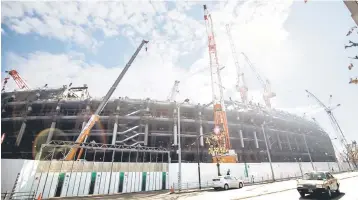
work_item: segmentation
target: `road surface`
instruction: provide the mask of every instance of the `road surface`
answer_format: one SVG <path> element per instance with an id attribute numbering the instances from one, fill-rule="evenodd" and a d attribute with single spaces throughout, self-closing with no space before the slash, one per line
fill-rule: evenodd
<path id="1" fill-rule="evenodd" d="M 164 191 L 140 193 L 132 193 L 109 196 L 102 196 L 87 198 L 83 198 L 75 197 L 75 199 L 122 199 L 120 200 L 133 199 L 158 200 L 232 200 L 239 200 L 243 199 L 256 200 L 269 200 L 274 199 L 281 200 L 303 200 L 305 199 L 314 200 L 315 198 L 311 196 L 306 196 L 305 198 L 301 198 L 299 194 L 296 190 L 296 180 L 291 180 L 289 181 L 285 181 L 259 185 L 247 186 L 240 189 L 233 189 L 225 191 L 218 191 L 212 190 L 197 192 L 174 194 L 170 194 Z M 358 200 L 358 172 L 353 172 L 349 173 L 346 173 L 334 175 L 339 179 L 341 184 L 340 189 L 342 194 L 338 196 L 334 196 L 332 200 Z"/>
<path id="2" fill-rule="evenodd" d="M 333 200 L 358 200 L 358 177 L 354 177 L 354 178 L 345 179 L 340 181 L 341 185 L 341 194 L 339 195 L 334 195 L 332 199 Z M 300 197 L 299 193 L 295 190 L 289 190 L 287 191 L 282 192 L 261 196 L 260 197 L 248 198 L 251 200 L 259 200 L 276 199 L 280 200 L 281 199 L 294 199 L 305 200 L 303 199 L 312 200 L 317 198 L 312 195 L 309 196 L 307 195 L 303 198 Z"/>
<path id="3" fill-rule="evenodd" d="M 286 181 L 260 185 L 248 186 L 241 189 L 234 189 L 226 191 L 213 191 L 213 190 L 197 193 L 191 193 L 179 195 L 172 199 L 189 200 L 200 200 L 198 199 L 213 200 L 217 199 L 221 200 L 228 199 L 232 200 L 236 199 L 263 200 L 275 199 L 280 200 L 288 200 L 295 199 L 299 200 L 308 199 L 317 199 L 312 196 L 306 196 L 305 198 L 301 198 L 299 194 L 295 189 L 296 185 L 295 179 L 290 181 Z M 341 190 L 342 194 L 331 199 L 342 200 L 358 200 L 358 172 L 349 173 L 334 175 L 340 180 L 341 186 Z M 346 178 L 351 177 L 353 178 Z"/>

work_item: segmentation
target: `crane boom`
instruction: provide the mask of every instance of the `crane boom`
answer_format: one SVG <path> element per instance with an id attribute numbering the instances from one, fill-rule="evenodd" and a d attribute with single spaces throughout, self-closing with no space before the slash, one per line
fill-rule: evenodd
<path id="1" fill-rule="evenodd" d="M 167 100 L 173 102 L 171 101 L 175 101 L 176 100 L 176 96 L 179 91 L 178 86 L 180 82 L 181 81 L 175 80 L 174 84 L 171 91 L 170 95 L 169 95 Z"/>
<path id="2" fill-rule="evenodd" d="M 254 73 L 261 84 L 264 90 L 263 98 L 267 107 L 270 108 L 271 108 L 271 104 L 270 99 L 276 96 L 276 93 L 272 92 L 271 87 L 271 85 L 268 79 L 265 79 L 261 77 L 261 76 L 256 69 L 249 59 L 246 55 L 245 53 L 241 52 L 241 53 L 244 57 L 249 66 Z"/>
<path id="3" fill-rule="evenodd" d="M 15 70 L 11 70 L 9 71 L 5 71 L 5 73 L 6 73 L 13 78 L 13 79 L 19 88 L 19 89 L 23 89 L 28 90 L 30 89 L 26 82 L 22 79 L 19 73 Z M 4 82 L 2 90 L 3 91 L 5 90 L 5 86 L 9 77 L 6 77 L 4 80 Z"/>
<path id="4" fill-rule="evenodd" d="M 105 107 L 118 85 L 136 57 L 144 45 L 145 44 L 149 42 L 143 39 L 141 43 L 126 65 L 118 77 L 105 96 L 95 112 L 91 117 L 84 128 L 81 130 L 80 134 L 76 140 L 74 146 L 70 149 L 69 153 L 65 156 L 65 160 L 73 160 L 76 154 L 78 149 L 83 142 L 86 142 L 87 138 L 90 134 L 90 132 L 95 123 L 99 120 L 99 115 Z M 82 154 L 82 148 L 79 154 L 77 158 L 80 158 Z"/>
<path id="5" fill-rule="evenodd" d="M 328 107 L 313 94 L 307 90 L 305 90 L 309 96 L 315 99 L 322 108 L 324 108 L 324 109 L 329 117 L 330 120 L 333 127 L 336 132 L 337 136 L 339 136 L 341 137 L 341 141 L 344 145 L 348 144 L 348 143 L 340 126 L 338 122 L 333 114 L 332 110 L 336 108 L 334 107 L 332 108 Z M 340 104 L 336 105 L 339 106 Z"/>
<path id="6" fill-rule="evenodd" d="M 247 104 L 247 97 L 248 87 L 246 86 L 246 82 L 244 77 L 244 73 L 241 72 L 237 54 L 236 52 L 236 48 L 232 38 L 231 32 L 229 24 L 226 24 L 226 28 L 229 39 L 229 40 L 231 47 L 232 55 L 235 63 L 237 75 L 237 79 L 236 90 L 240 93 L 241 99 L 244 104 Z M 242 84 L 240 83 L 241 81 L 242 83 Z"/>
<path id="7" fill-rule="evenodd" d="M 234 155 L 226 155 L 233 151 L 229 151 L 231 147 L 230 142 L 229 133 L 225 108 L 223 96 L 223 89 L 218 58 L 217 53 L 215 37 L 214 33 L 213 22 L 210 14 L 207 9 L 206 5 L 203 5 L 204 11 L 204 18 L 206 27 L 206 31 L 208 36 L 208 45 L 210 65 L 211 74 L 212 94 L 214 110 L 214 122 L 215 126 L 214 131 L 217 137 L 218 145 L 221 150 L 219 154 L 213 158 L 213 162 L 219 162 L 219 159 L 224 162 L 236 162 L 237 160 L 236 153 L 234 157 Z"/>

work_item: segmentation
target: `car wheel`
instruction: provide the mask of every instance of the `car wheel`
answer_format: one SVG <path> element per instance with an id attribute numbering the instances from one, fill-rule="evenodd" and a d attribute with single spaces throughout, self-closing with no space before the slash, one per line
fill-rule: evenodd
<path id="1" fill-rule="evenodd" d="M 300 196 L 303 197 L 305 197 L 305 193 L 304 192 L 300 192 Z"/>
<path id="2" fill-rule="evenodd" d="M 239 188 L 242 188 L 243 187 L 243 183 L 241 181 L 239 184 Z"/>
<path id="3" fill-rule="evenodd" d="M 228 184 L 225 184 L 224 186 L 224 190 L 228 190 L 229 188 Z"/>
<path id="4" fill-rule="evenodd" d="M 329 198 L 333 197 L 332 196 L 332 194 L 330 189 L 329 186 L 326 190 L 326 196 Z"/>
<path id="5" fill-rule="evenodd" d="M 336 193 L 339 194 L 340 194 L 339 184 L 337 184 L 337 188 Z"/>

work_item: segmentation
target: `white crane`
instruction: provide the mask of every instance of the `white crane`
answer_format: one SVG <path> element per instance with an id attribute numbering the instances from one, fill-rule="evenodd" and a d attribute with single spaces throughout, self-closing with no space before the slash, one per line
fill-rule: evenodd
<path id="1" fill-rule="evenodd" d="M 263 98 L 267 107 L 270 108 L 271 108 L 271 104 L 270 99 L 276 96 L 276 93 L 272 92 L 270 82 L 269 80 L 265 78 L 265 79 L 261 77 L 261 76 L 256 69 L 247 56 L 242 52 L 241 52 L 252 71 L 254 72 L 257 78 L 260 82 L 264 90 Z"/>
<path id="2" fill-rule="evenodd" d="M 229 40 L 231 47 L 232 55 L 235 63 L 237 76 L 236 90 L 240 93 L 241 98 L 242 102 L 246 105 L 247 103 L 247 99 L 248 87 L 247 87 L 244 75 L 243 71 L 242 73 L 241 71 L 238 59 L 238 57 L 236 52 L 236 48 L 231 35 L 231 32 L 229 24 L 226 24 L 226 28 L 229 39 Z"/>
<path id="3" fill-rule="evenodd" d="M 179 92 L 178 86 L 180 82 L 181 81 L 176 80 L 175 81 L 170 94 L 169 95 L 167 99 L 168 101 L 172 102 L 176 100 L 176 96 Z"/>

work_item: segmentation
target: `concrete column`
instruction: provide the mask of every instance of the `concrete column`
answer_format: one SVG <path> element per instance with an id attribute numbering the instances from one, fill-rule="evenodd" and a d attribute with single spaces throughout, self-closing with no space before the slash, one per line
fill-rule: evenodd
<path id="1" fill-rule="evenodd" d="M 16 143 L 15 142 L 16 146 L 19 146 L 21 142 L 24 132 L 26 128 L 26 121 L 23 121 L 22 125 L 21 126 L 20 130 L 17 136 Z"/>
<path id="2" fill-rule="evenodd" d="M 282 146 L 280 138 L 278 132 L 277 134 L 277 138 L 280 150 L 282 150 Z"/>
<path id="3" fill-rule="evenodd" d="M 116 140 L 118 127 L 118 117 L 120 116 L 116 115 L 115 120 L 114 126 L 113 129 L 112 141 L 112 145 L 115 145 L 116 144 Z"/>
<path id="4" fill-rule="evenodd" d="M 173 121 L 174 119 L 173 124 L 174 122 L 173 129 L 173 133 L 174 145 L 177 146 L 178 144 L 178 135 L 176 134 L 178 134 L 177 130 L 178 132 L 177 123 L 177 110 L 178 109 L 174 108 L 173 113 Z"/>
<path id="5" fill-rule="evenodd" d="M 244 148 L 244 142 L 243 133 L 241 129 L 239 132 L 240 135 L 241 147 Z"/>
<path id="6" fill-rule="evenodd" d="M 48 137 L 47 138 L 46 143 L 50 143 L 50 142 L 52 139 L 53 135 L 56 125 L 56 121 L 53 121 L 51 124 L 49 131 Z"/>
<path id="7" fill-rule="evenodd" d="M 199 111 L 199 124 L 200 122 L 199 127 L 199 133 L 201 137 L 200 138 L 200 146 L 204 146 L 203 130 L 202 120 L 201 111 Z"/>
<path id="8" fill-rule="evenodd" d="M 178 129 L 177 128 L 177 124 L 175 123 L 173 127 L 173 131 L 174 135 L 173 133 L 174 143 L 175 147 L 178 143 L 177 141 L 178 141 L 177 133 Z"/>
<path id="9" fill-rule="evenodd" d="M 148 145 L 148 141 L 149 127 L 148 123 L 146 123 L 145 126 L 145 132 L 144 141 L 144 145 Z"/>
<path id="10" fill-rule="evenodd" d="M 286 134 L 287 140 L 288 145 L 290 150 L 292 151 L 292 149 L 291 144 L 289 139 L 288 134 Z"/>
<path id="11" fill-rule="evenodd" d="M 256 148 L 259 148 L 258 139 L 257 140 L 257 135 L 256 131 L 254 131 L 254 135 L 255 143 Z"/>
<path id="12" fill-rule="evenodd" d="M 295 140 L 297 151 L 299 151 L 300 150 L 297 140 L 296 136 L 295 139 Z"/>
<path id="13" fill-rule="evenodd" d="M 204 126 L 200 125 L 200 130 L 199 128 L 200 134 L 201 137 L 200 138 L 200 146 L 204 146 L 204 142 L 203 131 L 203 127 Z"/>

